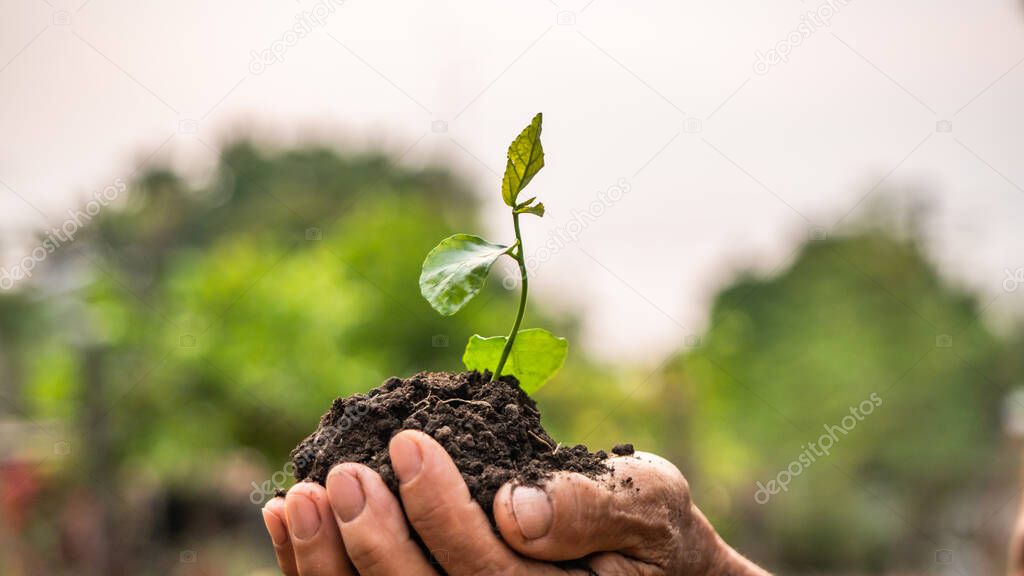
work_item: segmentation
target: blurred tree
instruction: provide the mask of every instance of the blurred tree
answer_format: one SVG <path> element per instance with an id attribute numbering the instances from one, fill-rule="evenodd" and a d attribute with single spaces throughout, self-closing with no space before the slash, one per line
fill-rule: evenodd
<path id="1" fill-rule="evenodd" d="M 980 319 L 981 307 L 975 298 L 941 278 L 914 241 L 884 231 L 869 229 L 805 245 L 789 269 L 771 278 L 742 277 L 716 297 L 702 347 L 684 355 L 669 371 L 667 392 L 692 400 L 683 448 L 697 468 L 696 484 L 717 495 L 709 512 L 731 533 L 794 568 L 869 568 L 920 559 L 933 551 L 936 522 L 955 492 L 983 479 L 999 437 L 998 407 L 1009 382 L 990 374 L 999 354 L 999 344 Z M 834 444 L 829 455 L 800 458 L 813 444 Z M 850 410 L 874 398 L 876 406 L 854 420 Z M 834 441 L 820 439 L 828 426 L 845 426 L 846 432 L 833 430 Z M 769 481 L 790 479 L 786 490 L 771 488 Z M 770 489 L 758 496 L 759 482 Z"/>
<path id="2" fill-rule="evenodd" d="M 20 415 L 25 411 L 22 390 L 27 352 L 30 343 L 39 337 L 39 323 L 41 311 L 38 302 L 22 292 L 0 293 L 0 414 L 8 412 Z"/>

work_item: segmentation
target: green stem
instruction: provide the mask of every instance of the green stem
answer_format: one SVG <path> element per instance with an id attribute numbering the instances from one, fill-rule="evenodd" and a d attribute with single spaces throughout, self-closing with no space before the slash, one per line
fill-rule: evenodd
<path id="1" fill-rule="evenodd" d="M 500 376 L 510 353 L 524 316 L 527 299 L 528 287 L 527 269 L 525 264 L 524 251 L 520 230 L 519 218 L 520 214 L 514 211 L 513 216 L 514 228 L 517 244 L 516 252 L 513 256 L 517 262 L 520 270 L 521 280 L 521 295 L 516 318 L 496 368 L 492 377 L 492 381 L 497 380 Z"/>

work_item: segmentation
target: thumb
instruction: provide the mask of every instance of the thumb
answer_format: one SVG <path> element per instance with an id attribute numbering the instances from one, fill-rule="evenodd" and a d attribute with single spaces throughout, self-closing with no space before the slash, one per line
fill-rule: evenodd
<path id="1" fill-rule="evenodd" d="M 495 521 L 506 543 L 521 554 L 540 560 L 557 561 L 576 559 L 598 552 L 621 552 L 638 559 L 644 559 L 670 542 L 678 530 L 673 525 L 690 510 L 689 491 L 685 479 L 674 466 L 659 457 L 639 453 L 636 457 L 613 458 L 608 461 L 611 471 L 595 480 L 576 473 L 560 473 L 538 486 L 507 484 L 500 489 L 494 500 Z"/>

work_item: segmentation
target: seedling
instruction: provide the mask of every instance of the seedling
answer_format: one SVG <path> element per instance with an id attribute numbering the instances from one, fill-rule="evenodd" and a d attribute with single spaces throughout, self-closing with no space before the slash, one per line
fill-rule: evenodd
<path id="1" fill-rule="evenodd" d="M 561 368 L 568 353 L 568 342 L 541 328 L 520 329 L 525 311 L 528 293 L 528 278 L 520 226 L 520 215 L 527 214 L 544 217 L 544 204 L 536 201 L 536 196 L 520 202 L 519 195 L 544 165 L 544 154 L 541 142 L 542 114 L 538 113 L 509 146 L 501 190 L 503 200 L 511 209 L 516 242 L 510 245 L 495 244 L 473 235 L 459 233 L 444 239 L 428 253 L 424 261 L 419 282 L 422 295 L 441 315 L 451 316 L 461 309 L 480 292 L 494 263 L 502 256 L 509 256 L 517 262 L 520 275 L 520 298 L 516 317 L 508 336 L 483 337 L 475 334 L 470 338 L 463 356 L 463 362 L 467 370 L 492 371 L 492 381 L 506 373 L 515 376 L 526 393 L 535 392 Z"/>

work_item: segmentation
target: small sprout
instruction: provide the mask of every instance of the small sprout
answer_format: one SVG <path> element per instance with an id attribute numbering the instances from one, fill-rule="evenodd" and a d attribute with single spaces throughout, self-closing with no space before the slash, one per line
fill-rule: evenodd
<path id="1" fill-rule="evenodd" d="M 519 218 L 522 213 L 543 217 L 545 212 L 544 204 L 536 201 L 536 196 L 519 203 L 518 196 L 544 165 L 544 153 L 540 138 L 542 129 L 542 114 L 538 113 L 509 147 L 505 172 L 502 181 L 502 199 L 511 209 L 516 242 L 509 246 L 492 243 L 468 234 L 457 234 L 443 240 L 425 257 L 419 282 L 422 296 L 442 315 L 452 316 L 480 292 L 495 261 L 503 255 L 513 258 L 519 266 L 521 292 L 516 318 L 508 336 L 483 337 L 478 335 L 471 336 L 462 360 L 468 370 L 491 371 L 495 380 L 505 373 L 515 376 L 526 393 L 535 392 L 562 367 L 568 352 L 568 342 L 540 328 L 520 330 L 527 302 L 528 282 Z"/>

